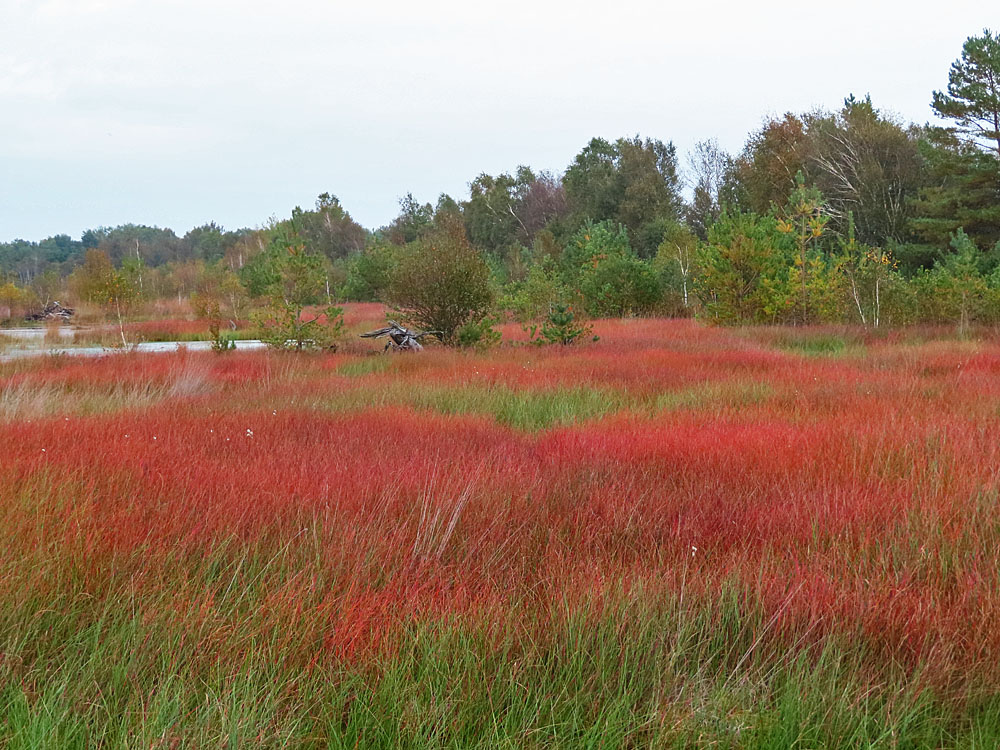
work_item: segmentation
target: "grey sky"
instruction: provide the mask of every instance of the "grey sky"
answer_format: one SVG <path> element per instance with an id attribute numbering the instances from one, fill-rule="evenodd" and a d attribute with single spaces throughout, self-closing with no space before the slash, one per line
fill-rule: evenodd
<path id="1" fill-rule="evenodd" d="M 213 219 L 228 228 L 261 225 L 270 215 L 287 216 L 294 205 L 311 206 L 319 192 L 332 191 L 361 224 L 373 228 L 391 221 L 405 192 L 432 203 L 442 191 L 461 198 L 477 173 L 513 170 L 520 162 L 559 173 L 592 136 L 642 135 L 674 141 L 683 156 L 697 140 L 716 136 L 725 149 L 736 151 L 767 114 L 837 107 L 846 95 L 871 93 L 875 105 L 918 123 L 929 120 L 931 90 L 946 86 L 947 71 L 966 37 L 999 25 L 984 0 L 793 2 L 523 2 L 323 2 L 316 0 L 0 0 L 0 239 L 33 238 L 128 222 L 170 226 L 180 233 Z"/>

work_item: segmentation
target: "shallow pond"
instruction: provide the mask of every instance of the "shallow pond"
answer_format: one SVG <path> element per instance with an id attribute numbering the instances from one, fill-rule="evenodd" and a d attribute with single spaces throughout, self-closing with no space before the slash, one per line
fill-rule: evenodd
<path id="1" fill-rule="evenodd" d="M 20 347 L 0 349 L 0 361 L 46 355 L 59 355 L 96 357 L 119 353 L 121 349 L 97 346 L 83 347 L 37 345 L 30 347 Z M 141 342 L 130 349 L 134 351 L 144 353 L 159 353 L 174 352 L 182 348 L 191 351 L 206 351 L 211 349 L 212 341 L 175 341 L 171 342 Z M 237 350 L 252 350 L 264 348 L 266 346 L 261 340 L 250 339 L 234 341 Z M 41 330 L 42 336 L 11 336 L 15 338 L 43 341 L 45 331 Z M 10 329 L 28 331 L 33 329 Z M 8 335 L 10 331 L 4 331 L 3 335 Z"/>

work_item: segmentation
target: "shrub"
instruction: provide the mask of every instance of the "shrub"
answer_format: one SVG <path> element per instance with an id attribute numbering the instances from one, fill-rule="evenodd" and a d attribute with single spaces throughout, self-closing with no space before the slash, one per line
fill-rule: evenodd
<path id="1" fill-rule="evenodd" d="M 608 221 L 594 223 L 588 220 L 571 238 L 562 253 L 560 260 L 565 281 L 574 286 L 578 283 L 582 271 L 595 257 L 625 255 L 633 253 L 624 227 Z"/>
<path id="2" fill-rule="evenodd" d="M 501 333 L 494 328 L 496 321 L 490 317 L 486 317 L 479 320 L 470 320 L 459 327 L 456 333 L 457 345 L 464 348 L 471 348 L 481 350 L 489 348 L 499 343 L 501 339 Z"/>
<path id="3" fill-rule="evenodd" d="M 393 247 L 388 245 L 376 245 L 355 256 L 349 262 L 346 280 L 342 289 L 342 298 L 352 301 L 378 301 L 383 297 L 388 287 L 393 263 Z"/>
<path id="4" fill-rule="evenodd" d="M 926 322 L 956 322 L 964 335 L 971 323 L 987 320 L 992 317 L 990 308 L 992 299 L 986 278 L 980 273 L 978 265 L 979 250 L 960 228 L 952 238 L 951 246 L 954 252 L 937 262 L 932 270 L 920 273 L 913 279 L 919 294 L 921 318 Z"/>
<path id="5" fill-rule="evenodd" d="M 562 303 L 556 303 L 551 307 L 546 321 L 539 332 L 535 326 L 531 331 L 531 339 L 534 343 L 568 345 L 573 343 L 583 336 L 592 335 L 592 326 L 578 323 L 570 306 Z M 593 336 L 594 341 L 598 340 L 598 336 Z"/>
<path id="6" fill-rule="evenodd" d="M 625 228 L 608 221 L 593 223 L 588 221 L 570 240 L 562 255 L 563 281 L 580 291 L 587 312 L 593 316 L 608 317 L 624 316 L 652 311 L 661 299 L 660 283 L 651 267 L 636 256 L 631 247 Z"/>
<path id="7" fill-rule="evenodd" d="M 728 325 L 773 322 L 778 306 L 774 288 L 787 285 L 788 271 L 795 261 L 787 234 L 779 233 L 776 218 L 752 213 L 731 213 L 724 212 L 708 232 L 708 240 L 698 248 L 696 260 L 700 273 L 695 280 L 695 288 L 706 318 L 716 323 Z"/>
<path id="8" fill-rule="evenodd" d="M 517 321 L 523 323 L 543 319 L 554 304 L 567 298 L 570 294 L 569 290 L 561 281 L 557 273 L 542 266 L 533 266 L 529 271 L 527 277 L 523 282 L 508 285 L 507 292 L 501 302 L 503 309 L 509 310 Z"/>
<path id="9" fill-rule="evenodd" d="M 495 296 L 490 283 L 489 267 L 483 258 L 467 240 L 461 224 L 448 222 L 443 227 L 411 243 L 399 251 L 398 261 L 390 275 L 387 298 L 408 325 L 435 332 L 439 339 L 447 345 L 459 344 L 458 331 L 469 323 L 480 324 L 488 317 L 493 307 Z"/>
<path id="10" fill-rule="evenodd" d="M 649 264 L 630 253 L 595 256 L 584 268 L 580 277 L 579 285 L 588 314 L 597 317 L 620 317 L 651 312 L 661 300 L 661 289 L 656 275 Z"/>
<path id="11" fill-rule="evenodd" d="M 209 326 L 209 331 L 212 351 L 218 354 L 226 353 L 236 349 L 236 343 L 233 337 L 223 332 L 219 312 L 219 308 L 217 303 L 209 310 L 212 314 Z"/>
<path id="12" fill-rule="evenodd" d="M 343 325 L 342 308 L 329 305 L 319 312 L 307 313 L 306 308 L 322 300 L 325 291 L 326 277 L 323 257 L 307 252 L 303 246 L 288 238 L 279 238 L 274 241 L 279 244 L 270 252 L 270 281 L 262 288 L 268 300 L 265 308 L 254 316 L 261 340 L 273 348 L 299 350 L 329 347 L 339 335 Z"/>
<path id="13" fill-rule="evenodd" d="M 24 309 L 28 301 L 28 295 L 26 291 L 18 287 L 11 282 L 0 285 L 0 319 L 18 317 L 23 314 Z"/>
<path id="14" fill-rule="evenodd" d="M 320 312 L 307 313 L 290 306 L 279 304 L 274 304 L 254 316 L 254 320 L 259 330 L 259 338 L 271 348 L 296 351 L 311 350 L 333 347 L 343 327 L 342 308 L 334 306 L 327 307 Z"/>

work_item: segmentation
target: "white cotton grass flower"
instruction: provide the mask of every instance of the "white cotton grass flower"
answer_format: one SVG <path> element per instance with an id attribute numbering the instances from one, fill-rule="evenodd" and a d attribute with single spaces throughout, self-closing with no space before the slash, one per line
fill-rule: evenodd
<path id="1" fill-rule="evenodd" d="M 694 557 L 698 550 L 697 546 L 692 545 L 691 548 L 691 553 L 692 557 Z"/>
<path id="2" fill-rule="evenodd" d="M 246 432 L 246 436 L 252 438 L 253 436 L 253 431 L 249 428 L 247 428 Z"/>

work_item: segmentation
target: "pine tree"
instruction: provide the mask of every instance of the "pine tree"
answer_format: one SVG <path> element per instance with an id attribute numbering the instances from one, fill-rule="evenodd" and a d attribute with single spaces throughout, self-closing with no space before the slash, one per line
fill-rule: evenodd
<path id="1" fill-rule="evenodd" d="M 947 92 L 934 92 L 932 107 L 942 118 L 954 120 L 953 131 L 968 142 L 993 153 L 1000 160 L 1000 35 L 995 35 L 987 28 L 981 37 L 971 37 L 966 40 L 960 58 L 953 63 L 950 70 Z"/>

